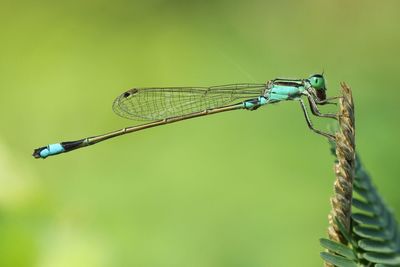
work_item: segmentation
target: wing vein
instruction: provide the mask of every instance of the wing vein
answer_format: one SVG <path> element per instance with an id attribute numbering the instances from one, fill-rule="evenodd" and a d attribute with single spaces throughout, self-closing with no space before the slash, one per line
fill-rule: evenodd
<path id="1" fill-rule="evenodd" d="M 256 97 L 264 94 L 266 89 L 266 84 L 232 84 L 228 85 L 208 87 L 182 87 L 160 88 L 135 88 L 127 91 L 116 98 L 113 104 L 113 109 L 115 113 L 122 117 L 137 120 L 154 120 L 172 117 L 182 116 L 187 114 L 215 108 L 231 104 L 235 101 L 243 100 Z"/>

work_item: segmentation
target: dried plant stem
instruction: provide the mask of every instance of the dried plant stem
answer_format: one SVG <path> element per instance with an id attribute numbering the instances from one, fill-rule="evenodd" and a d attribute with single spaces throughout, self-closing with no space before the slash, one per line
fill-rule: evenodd
<path id="1" fill-rule="evenodd" d="M 355 128 L 354 105 L 351 90 L 345 83 L 341 83 L 342 98 L 340 100 L 339 105 L 339 112 L 338 116 L 339 124 L 339 131 L 336 135 L 336 150 L 337 162 L 335 165 L 335 170 L 336 180 L 334 184 L 334 190 L 335 194 L 331 199 L 332 209 L 328 217 L 330 225 L 328 229 L 328 234 L 330 239 L 341 243 L 346 244 L 346 241 L 340 232 L 339 228 L 335 221 L 339 221 L 349 232 L 350 228 L 351 209 L 352 199 L 353 183 L 355 172 Z"/>

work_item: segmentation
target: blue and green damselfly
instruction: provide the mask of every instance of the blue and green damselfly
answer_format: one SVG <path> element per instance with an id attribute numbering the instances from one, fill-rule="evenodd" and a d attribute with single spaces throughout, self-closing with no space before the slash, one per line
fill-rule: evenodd
<path id="1" fill-rule="evenodd" d="M 333 140 L 333 135 L 314 128 L 302 97 L 308 100 L 312 113 L 317 116 L 336 119 L 336 114 L 324 114 L 319 111 L 318 105 L 330 103 L 326 96 L 325 78 L 320 73 L 305 79 L 275 79 L 263 84 L 234 84 L 218 86 L 206 87 L 134 88 L 123 93 L 114 100 L 113 109 L 116 114 L 129 119 L 151 121 L 147 123 L 124 128 L 119 130 L 96 136 L 88 137 L 83 139 L 52 144 L 35 149 L 32 155 L 36 158 L 43 158 L 95 144 L 108 139 L 149 128 L 184 120 L 192 118 L 240 109 L 255 110 L 264 105 L 290 100 L 299 101 L 309 128 L 316 133 Z"/>

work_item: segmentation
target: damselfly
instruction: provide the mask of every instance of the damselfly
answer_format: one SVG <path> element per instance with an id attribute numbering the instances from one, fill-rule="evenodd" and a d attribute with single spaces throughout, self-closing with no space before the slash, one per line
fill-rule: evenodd
<path id="1" fill-rule="evenodd" d="M 49 145 L 35 149 L 32 155 L 36 158 L 43 158 L 95 144 L 108 139 L 149 128 L 197 117 L 228 111 L 241 109 L 250 110 L 255 110 L 264 105 L 290 100 L 299 101 L 309 129 L 330 139 L 334 139 L 333 135 L 314 128 L 307 111 L 304 101 L 303 96 L 308 100 L 312 113 L 319 117 L 336 118 L 336 114 L 322 114 L 319 110 L 318 105 L 330 103 L 326 97 L 325 78 L 320 74 L 316 74 L 306 79 L 275 79 L 263 84 L 234 84 L 218 86 L 206 87 L 135 88 L 127 91 L 116 98 L 113 104 L 113 109 L 116 114 L 129 119 L 151 121 L 151 122 L 125 128 L 115 131 L 74 141 L 63 142 Z"/>

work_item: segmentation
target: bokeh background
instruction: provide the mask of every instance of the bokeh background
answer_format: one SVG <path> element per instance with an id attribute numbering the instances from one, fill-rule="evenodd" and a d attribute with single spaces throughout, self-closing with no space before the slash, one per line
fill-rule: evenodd
<path id="1" fill-rule="evenodd" d="M 0 267 L 37 266 L 43 267 L 80 266 L 202 267 L 321 266 L 319 238 L 326 236 L 328 212 L 333 180 L 333 161 L 327 141 L 308 130 L 299 105 L 293 102 L 265 107 L 254 112 L 238 111 L 201 118 L 139 132 L 87 148 L 43 160 L 35 160 L 31 155 L 34 148 L 54 142 L 73 140 L 117 129 L 137 123 L 116 116 L 111 110 L 112 99 L 130 87 L 163 86 L 203 86 L 242 82 L 261 82 L 278 77 L 304 77 L 324 70 L 328 81 L 328 95 L 338 95 L 340 81 L 346 81 L 354 90 L 357 125 L 357 148 L 380 191 L 394 211 L 400 214 L 399 97 L 400 2 L 395 0 L 380 2 L 363 0 L 340 1 L 167 1 L 161 0 L 139 1 L 1 1 L 0 8 Z M 326 130 L 332 122 L 314 118 L 315 125 Z"/>

